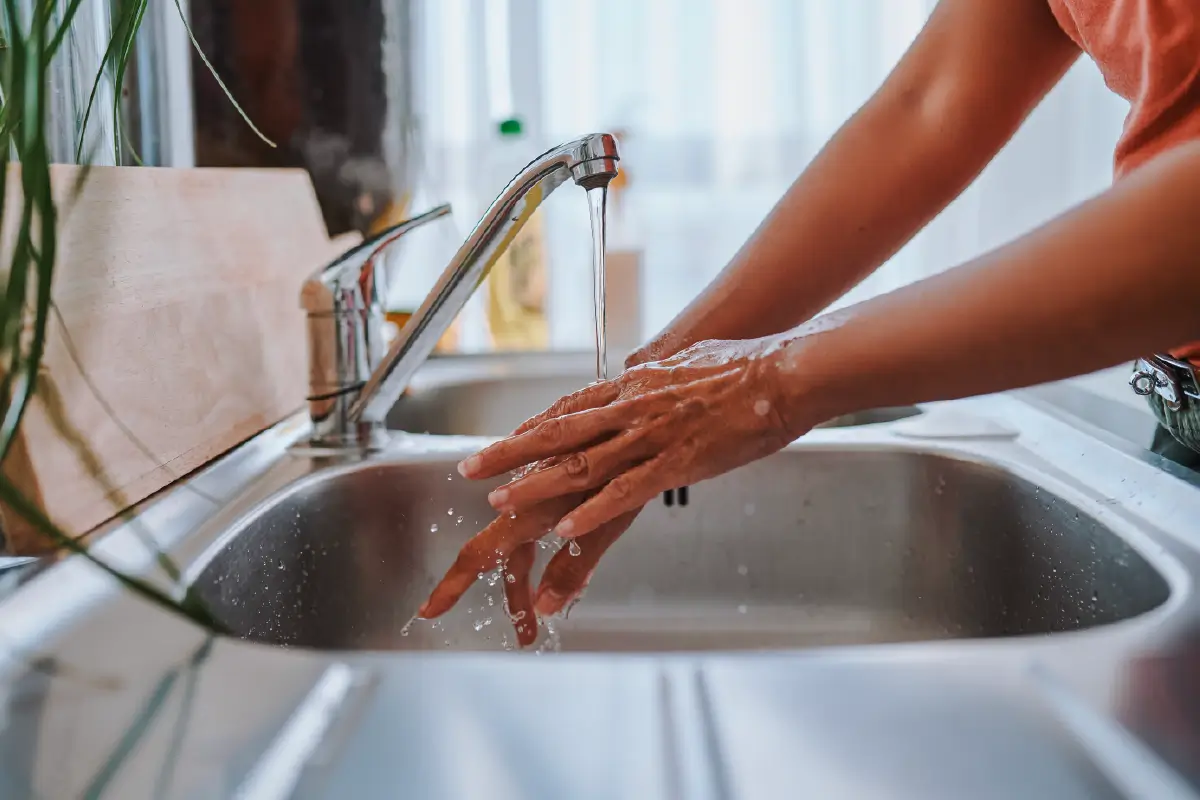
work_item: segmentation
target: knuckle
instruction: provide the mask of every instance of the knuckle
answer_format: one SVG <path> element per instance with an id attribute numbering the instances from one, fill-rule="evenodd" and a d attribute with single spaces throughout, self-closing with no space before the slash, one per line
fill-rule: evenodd
<path id="1" fill-rule="evenodd" d="M 578 480 L 587 478 L 591 471 L 591 464 L 588 456 L 584 453 L 576 453 L 569 457 L 564 463 L 564 468 L 566 473 L 570 478 Z"/>
<path id="2" fill-rule="evenodd" d="M 606 489 L 606 493 L 612 498 L 618 500 L 624 500 L 631 496 L 633 489 L 631 482 L 624 473 L 610 481 Z"/>
<path id="3" fill-rule="evenodd" d="M 576 395 L 568 395 L 557 400 L 552 404 L 548 412 L 550 416 L 559 416 L 566 413 L 569 413 L 572 409 L 576 400 Z"/>
<path id="4" fill-rule="evenodd" d="M 544 444 L 550 446 L 555 446 L 561 443 L 565 437 L 565 426 L 561 419 L 555 418 L 541 423 L 537 428 L 537 435 L 539 440 Z"/>

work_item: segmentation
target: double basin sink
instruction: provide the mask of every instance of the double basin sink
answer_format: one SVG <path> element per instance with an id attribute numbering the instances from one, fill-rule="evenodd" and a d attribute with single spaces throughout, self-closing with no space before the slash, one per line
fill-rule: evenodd
<path id="1" fill-rule="evenodd" d="M 774 456 L 651 503 L 602 561 L 581 603 L 543 627 L 539 645 L 567 651 L 689 651 L 804 648 L 814 646 L 1021 636 L 1082 630 L 1135 617 L 1161 605 L 1171 596 L 1168 581 L 1134 546 L 1097 517 L 1014 468 L 963 449 L 891 435 L 894 428 L 923 419 L 917 408 L 884 409 L 839 419 Z M 191 570 L 199 593 L 238 636 L 265 643 L 335 650 L 500 650 L 514 647 L 499 574 L 486 575 L 437 623 L 412 618 L 465 541 L 494 518 L 485 494 L 501 481 L 469 482 L 459 477 L 454 464 L 489 438 L 501 436 L 560 396 L 588 383 L 587 360 L 565 357 L 483 359 L 453 358 L 431 362 L 393 412 L 388 425 L 400 432 L 392 449 L 366 458 L 294 452 L 261 479 L 252 497 L 227 517 Z M 546 542 L 539 558 L 543 564 L 559 544 Z"/>

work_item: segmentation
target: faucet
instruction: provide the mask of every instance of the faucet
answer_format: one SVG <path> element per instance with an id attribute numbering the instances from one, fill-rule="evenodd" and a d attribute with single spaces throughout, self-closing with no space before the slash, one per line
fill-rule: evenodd
<path id="1" fill-rule="evenodd" d="M 371 448 L 386 442 L 385 417 L 499 257 L 545 198 L 569 178 L 586 190 L 605 187 L 617 173 L 619 156 L 614 136 L 598 132 L 557 146 L 530 162 L 502 191 L 450 261 L 428 295 L 387 351 L 383 352 L 383 277 L 379 255 L 410 231 L 450 212 L 445 204 L 388 229 L 357 246 L 309 277 L 301 291 L 301 304 L 307 313 L 310 369 L 309 410 L 313 425 L 311 443 L 317 446 Z"/>

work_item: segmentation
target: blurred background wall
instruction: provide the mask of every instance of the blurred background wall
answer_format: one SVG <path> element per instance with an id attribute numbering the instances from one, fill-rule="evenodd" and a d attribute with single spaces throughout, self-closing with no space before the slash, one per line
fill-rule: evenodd
<path id="1" fill-rule="evenodd" d="M 616 211 L 610 245 L 643 250 L 643 333 L 648 336 L 667 322 L 728 260 L 827 138 L 866 100 L 907 47 L 935 4 L 934 0 L 358 0 L 345 4 L 318 0 L 191 0 L 191 17 L 198 40 L 247 112 L 280 147 L 268 148 L 240 121 L 199 59 L 180 65 L 170 50 L 139 43 L 139 56 L 176 89 L 191 82 L 192 105 L 159 101 L 159 115 L 140 127 L 143 140 L 176 142 L 152 152 L 159 163 L 304 167 L 313 175 L 332 232 L 373 227 L 446 199 L 455 203 L 454 223 L 414 237 L 391 261 L 395 304 L 406 307 L 419 301 L 454 249 L 513 171 L 496 133 L 499 120 L 514 117 L 522 121 L 522 145 L 529 157 L 559 142 L 593 130 L 621 131 L 628 186 Z M 1082 59 L 975 184 L 922 234 L 844 300 L 849 303 L 943 270 L 1010 239 L 1106 187 L 1126 104 L 1108 93 L 1094 67 Z M 592 346 L 588 223 L 583 192 L 556 192 L 545 207 L 549 250 L 551 342 L 562 349 Z M 464 314 L 463 346 L 484 347 L 479 298 Z M 160 26 L 178 40 L 184 35 L 167 20 Z M 187 153 L 187 133 L 194 133 L 194 153 Z"/>

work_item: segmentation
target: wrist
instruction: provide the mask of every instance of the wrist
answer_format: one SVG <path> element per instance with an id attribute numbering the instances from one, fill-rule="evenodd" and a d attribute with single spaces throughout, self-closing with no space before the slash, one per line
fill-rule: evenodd
<path id="1" fill-rule="evenodd" d="M 794 439 L 805 434 L 815 426 L 839 416 L 861 410 L 854 388 L 853 376 L 836 354 L 837 343 L 836 328 L 842 322 L 819 318 L 789 335 L 778 350 L 777 360 L 780 412 L 788 435 Z"/>

